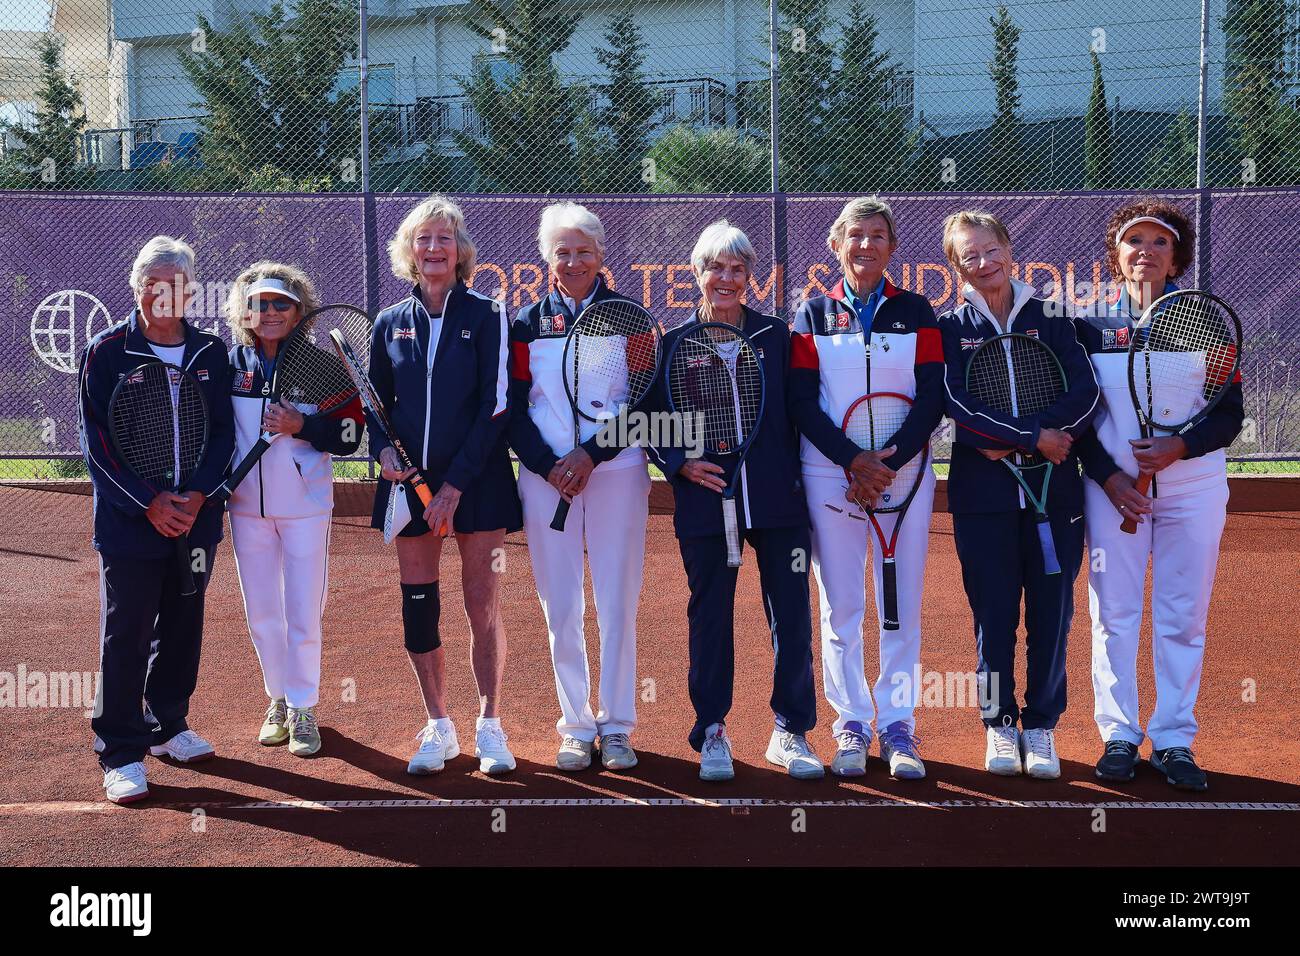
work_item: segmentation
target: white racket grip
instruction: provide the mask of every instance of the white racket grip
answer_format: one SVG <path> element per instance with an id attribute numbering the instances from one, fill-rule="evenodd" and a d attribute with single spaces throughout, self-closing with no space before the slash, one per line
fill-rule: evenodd
<path id="1" fill-rule="evenodd" d="M 724 531 L 727 549 L 727 561 L 728 567 L 737 568 L 742 565 L 739 531 L 735 498 L 723 498 L 722 503 L 724 522 Z"/>

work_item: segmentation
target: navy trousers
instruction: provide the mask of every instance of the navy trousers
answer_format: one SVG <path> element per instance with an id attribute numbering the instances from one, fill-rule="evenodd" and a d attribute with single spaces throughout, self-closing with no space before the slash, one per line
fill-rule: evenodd
<path id="1" fill-rule="evenodd" d="M 744 530 L 742 547 L 747 543 L 757 556 L 762 597 L 775 657 L 771 703 L 777 728 L 800 734 L 808 733 L 816 723 L 816 695 L 812 665 L 812 634 L 807 571 L 811 552 L 810 533 L 807 526 Z M 724 721 L 732 706 L 734 677 L 734 607 L 738 569 L 727 567 L 725 537 L 719 535 L 678 539 L 690 590 L 688 609 L 689 643 L 689 694 L 697 718 L 688 738 L 695 751 L 701 751 L 708 726 Z"/>
<path id="2" fill-rule="evenodd" d="M 1015 512 L 953 515 L 954 536 L 966 593 L 972 610 L 978 653 L 978 678 L 985 706 L 982 715 L 986 726 L 1019 724 L 1023 729 L 1054 729 L 1066 706 L 1066 642 L 1074 611 L 1073 591 L 1083 554 L 1084 520 L 1067 512 L 1051 515 L 1051 527 L 1061 573 L 1046 576 L 1033 510 L 1026 509 Z M 1021 708 L 1016 699 L 1014 666 L 1023 593 L 1027 637 L 1025 706 Z"/>
<path id="3" fill-rule="evenodd" d="M 206 550 L 206 573 L 195 573 L 196 595 L 181 597 L 180 575 L 175 558 L 143 559 L 101 555 L 101 678 L 92 729 L 105 746 L 98 759 L 103 770 L 115 769 L 143 759 L 151 745 L 160 745 L 189 728 L 186 721 L 190 698 L 196 686 L 200 660 L 205 596 L 216 548 Z"/>

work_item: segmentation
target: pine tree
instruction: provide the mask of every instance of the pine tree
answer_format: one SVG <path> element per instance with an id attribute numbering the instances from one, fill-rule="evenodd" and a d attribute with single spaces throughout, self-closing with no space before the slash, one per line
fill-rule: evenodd
<path id="1" fill-rule="evenodd" d="M 581 188 L 586 191 L 627 193 L 644 192 L 647 184 L 642 179 L 642 165 L 648 151 L 648 140 L 654 118 L 660 107 L 660 101 L 645 81 L 643 70 L 647 45 L 630 7 L 609 20 L 604 36 L 607 46 L 594 52 L 609 77 L 605 88 L 608 104 L 602 108 L 585 111 L 576 133 Z"/>
<path id="2" fill-rule="evenodd" d="M 471 76 L 460 81 L 485 131 L 482 138 L 457 130 L 452 136 L 474 165 L 481 187 L 489 190 L 539 193 L 573 191 L 577 185 L 575 148 L 572 137 L 579 111 L 577 104 L 582 89 L 564 85 L 552 59 L 568 46 L 580 17 L 563 11 L 573 8 L 566 0 L 516 0 L 508 12 L 494 0 L 473 0 L 468 28 L 501 50 L 501 58 L 513 71 L 500 82 L 493 76 L 488 60 L 480 59 Z"/>
<path id="3" fill-rule="evenodd" d="M 920 132 L 911 128 L 910 104 L 891 105 L 901 74 L 888 52 L 877 49 L 879 39 L 876 17 L 866 15 L 860 0 L 854 0 L 840 28 L 839 68 L 833 75 L 830 87 L 829 133 L 823 140 L 839 145 L 831 151 L 831 171 L 826 188 L 834 191 L 861 192 L 910 189 L 916 184 Z"/>
<path id="4" fill-rule="evenodd" d="M 827 36 L 831 26 L 826 0 L 778 0 L 778 133 L 780 185 L 783 191 L 823 191 L 830 188 L 831 158 L 837 149 L 830 138 L 830 123 L 834 108 L 831 89 L 836 47 Z M 769 41 L 765 34 L 763 41 L 765 48 Z"/>
<path id="5" fill-rule="evenodd" d="M 1008 191 L 1023 190 L 1028 179 L 1019 115 L 1020 99 L 1018 88 L 1018 43 L 1021 32 L 1005 6 L 999 5 L 996 16 L 989 19 L 994 29 L 994 58 L 989 65 L 996 98 L 996 110 L 993 122 L 988 132 L 988 147 L 985 151 L 985 176 L 991 189 Z"/>
<path id="6" fill-rule="evenodd" d="M 1300 108 L 1293 93 L 1288 97 L 1287 61 L 1300 43 L 1300 4 L 1295 0 L 1240 0 L 1223 20 L 1227 52 L 1224 99 L 1241 179 L 1237 183 L 1249 185 L 1290 185 L 1300 183 Z"/>
<path id="7" fill-rule="evenodd" d="M 76 167 L 81 155 L 81 138 L 87 122 L 80 92 L 65 73 L 62 64 L 62 41 L 56 34 L 46 33 L 38 41 L 37 50 L 40 67 L 40 84 L 36 94 L 39 102 L 34 129 L 15 124 L 4 130 L 18 142 L 10 162 L 14 168 L 26 167 L 20 178 L 31 180 L 26 185 L 37 188 L 83 188 L 88 178 L 86 170 Z"/>
<path id="8" fill-rule="evenodd" d="M 228 29 L 217 31 L 202 14 L 197 19 L 207 49 L 181 52 L 180 63 L 202 99 L 194 105 L 209 112 L 200 122 L 200 152 L 209 175 L 219 188 L 245 188 L 255 172 L 262 179 L 309 183 L 317 189 L 323 183 L 357 183 L 360 169 L 359 98 L 356 89 L 336 94 L 339 75 L 349 57 L 356 55 L 356 27 L 353 6 L 345 0 L 297 0 L 291 11 L 277 0 L 266 14 L 252 13 L 247 20 L 236 18 Z"/>
<path id="9" fill-rule="evenodd" d="M 1094 49 L 1091 53 L 1093 69 L 1093 84 L 1088 108 L 1085 118 L 1085 189 L 1108 189 L 1119 185 L 1115 171 L 1113 143 L 1103 75 L 1098 54 Z"/>

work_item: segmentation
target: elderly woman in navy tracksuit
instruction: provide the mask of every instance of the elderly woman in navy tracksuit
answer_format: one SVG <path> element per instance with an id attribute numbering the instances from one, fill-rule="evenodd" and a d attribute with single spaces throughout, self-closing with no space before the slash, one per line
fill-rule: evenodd
<path id="1" fill-rule="evenodd" d="M 1110 269 L 1120 287 L 1116 296 L 1076 323 L 1101 385 L 1102 403 L 1093 428 L 1077 445 L 1085 473 L 1086 525 L 1090 551 L 1105 551 L 1105 567 L 1090 568 L 1094 717 L 1105 747 L 1095 770 L 1101 780 L 1122 782 L 1134 779 L 1143 737 L 1151 738 L 1151 764 L 1176 788 L 1202 791 L 1209 782 L 1190 750 L 1198 727 L 1194 710 L 1199 688 L 1208 613 L 1228 500 L 1225 452 L 1245 422 L 1240 375 L 1205 420 L 1182 435 L 1143 438 L 1129 394 L 1127 352 L 1134 321 L 1181 276 L 1192 262 L 1196 239 L 1192 222 L 1177 206 L 1158 200 L 1139 200 L 1113 213 L 1104 236 Z M 1148 562 L 1151 566 L 1155 703 L 1145 732 L 1140 719 L 1136 670 Z M 1154 474 L 1150 498 L 1135 490 L 1135 480 L 1140 473 Z M 1137 534 L 1122 533 L 1119 525 L 1130 516 L 1137 520 Z"/>
<path id="2" fill-rule="evenodd" d="M 826 505 L 843 500 L 846 470 L 871 498 L 886 490 L 894 471 L 922 453 L 944 410 L 944 355 L 934 311 L 924 296 L 895 287 L 884 273 L 897 242 L 892 210 L 875 196 L 848 202 L 830 229 L 828 243 L 844 273 L 828 294 L 811 298 L 800 307 L 794 321 L 791 412 L 800 431 L 803 475 L 812 526 L 814 572 L 820 596 L 824 693 L 837 714 L 832 730 L 837 746 L 831 772 L 846 777 L 864 774 L 874 718 L 878 720 L 881 755 L 896 778 L 919 779 L 926 775 L 914 732 L 921 636 L 920 609 L 935 484 L 934 472 L 929 467 L 898 531 L 897 551 L 899 614 L 896 630 L 885 629 L 881 601 L 881 550 L 876 547 L 872 568 L 878 614 L 879 673 L 873 688 L 865 676 L 863 623 L 866 607 L 864 581 L 871 526 L 841 507 L 834 511 Z M 853 402 L 868 392 L 899 392 L 915 401 L 886 456 L 863 450 L 844 434 L 840 424 Z M 879 518 L 888 535 L 896 515 Z"/>
<path id="3" fill-rule="evenodd" d="M 100 555 L 102 610 L 100 659 L 101 681 L 93 725 L 107 799 L 122 804 L 149 796 L 144 759 L 146 752 L 185 763 L 212 757 L 214 748 L 189 728 L 186 717 L 199 670 L 205 594 L 222 528 L 222 509 L 202 505 L 220 485 L 233 455 L 234 431 L 229 399 L 230 377 L 225 345 L 219 337 L 195 329 L 183 317 L 194 286 L 194 251 L 183 241 L 160 235 L 143 246 L 132 267 L 130 281 L 137 305 L 128 318 L 97 335 L 88 346 L 79 371 L 81 443 L 94 489 L 94 546 Z M 135 478 L 115 456 L 109 432 L 108 405 L 118 380 L 138 365 L 165 361 L 190 371 L 205 393 L 210 419 L 206 455 L 182 494 L 176 495 Z M 171 539 L 188 532 L 198 593 L 183 597 Z"/>
<path id="4" fill-rule="evenodd" d="M 482 772 L 500 775 L 516 767 L 498 715 L 506 642 L 499 601 L 505 535 L 522 527 L 521 509 L 507 447 L 507 324 L 503 305 L 469 289 L 476 253 L 459 206 L 437 194 L 419 203 L 406 215 L 388 246 L 394 274 L 413 283 L 409 296 L 379 313 L 371 337 L 370 377 L 399 440 L 416 468 L 404 471 L 394 446 L 376 429 L 370 444 L 382 467 L 371 525 L 382 529 L 389 505 L 411 516 L 397 538 L 405 642 L 429 717 L 417 736 L 420 746 L 408 765 L 409 774 L 434 774 L 461 752 L 457 732 L 448 715 L 444 655 L 440 632 L 439 565 L 444 537 L 453 530 L 462 562 L 462 592 L 471 635 L 471 658 L 479 702 L 475 749 Z M 418 469 L 433 492 L 433 501 L 425 508 L 405 481 Z"/>
<path id="5" fill-rule="evenodd" d="M 798 778 L 821 778 L 825 768 L 805 738 L 817 720 L 806 557 L 811 548 L 807 512 L 800 476 L 797 435 L 787 411 L 787 378 L 790 361 L 790 336 L 786 322 L 747 307 L 740 302 L 757 257 L 745 233 L 723 220 L 706 227 L 696 243 L 690 260 L 702 294 L 699 307 L 687 322 L 666 336 L 665 355 L 682 332 L 703 321 L 733 324 L 749 337 L 763 366 L 766 393 L 763 416 L 744 463 L 736 494 L 742 537 L 757 554 L 761 590 L 775 654 L 771 703 L 776 722 L 765 757 Z M 685 447 L 651 447 L 650 452 L 672 485 L 675 503 L 674 526 L 688 579 L 689 691 L 696 718 L 688 740 L 701 755 L 701 779 L 726 781 L 734 776 L 731 746 L 724 724 L 732 703 L 734 672 L 734 601 L 738 570 L 728 566 L 720 495 L 735 467 L 734 458 L 690 457 Z M 662 375 L 646 405 L 660 410 L 667 407 Z"/>
<path id="6" fill-rule="evenodd" d="M 272 405 L 266 396 L 281 346 L 300 321 L 320 304 L 314 286 L 302 270 L 289 264 L 265 261 L 250 266 L 237 277 L 227 302 L 227 318 L 235 343 L 230 352 L 232 372 L 231 403 L 235 412 L 238 460 L 242 460 L 266 429 L 280 435 L 230 497 L 229 510 L 233 545 L 249 630 L 262 669 L 264 688 L 270 701 L 258 737 L 260 744 L 271 746 L 288 742 L 290 754 L 307 758 L 322 747 L 315 709 L 319 701 L 322 637 L 321 621 L 328 589 L 328 559 L 333 500 L 332 455 L 351 455 L 360 444 L 364 425 L 359 400 L 327 413 L 283 399 Z"/>
<path id="7" fill-rule="evenodd" d="M 964 210 L 945 221 L 943 249 L 963 281 L 964 304 L 938 317 L 944 344 L 949 414 L 956 426 L 947 494 L 963 581 L 973 613 L 986 741 L 985 768 L 994 774 L 1056 778 L 1061 771 L 1053 732 L 1066 704 L 1066 641 L 1073 613 L 1073 584 L 1080 568 L 1083 545 L 1083 492 L 1073 441 L 1086 430 L 1097 405 L 1098 389 L 1091 366 L 1068 317 L 1012 276 L 1012 247 L 1005 226 L 991 214 Z M 1063 367 L 1068 389 L 1055 405 L 1034 417 L 1018 418 L 1000 414 L 973 400 L 964 387 L 967 357 L 982 341 L 1009 331 L 1034 336 L 1049 346 Z M 1045 574 L 1034 511 L 1012 473 L 999 459 L 1015 451 L 1039 452 L 1055 464 L 1046 502 L 1061 573 Z M 1022 593 L 1025 602 L 1027 684 L 1023 709 L 1015 696 L 1014 667 Z"/>
<path id="8" fill-rule="evenodd" d="M 609 770 L 627 770 L 638 762 L 629 740 L 636 723 L 636 614 L 642 579 L 650 483 L 644 450 L 597 439 L 601 428 L 594 422 L 582 423 L 583 440 L 575 448 L 573 421 L 561 367 L 567 333 L 578 316 L 593 302 L 623 298 L 608 288 L 601 276 L 605 234 L 600 220 L 583 206 L 559 202 L 542 210 L 538 246 L 555 282 L 555 291 L 520 311 L 511 327 L 510 440 L 520 460 L 519 485 L 532 568 L 547 623 L 561 716 L 556 726 L 561 738 L 555 764 L 561 770 L 582 770 L 591 765 L 594 741 L 599 735 L 601 762 Z M 590 705 L 590 677 L 584 631 L 584 556 L 588 553 L 600 633 L 600 681 L 597 712 Z M 561 495 L 572 502 L 563 532 L 549 526 Z"/>

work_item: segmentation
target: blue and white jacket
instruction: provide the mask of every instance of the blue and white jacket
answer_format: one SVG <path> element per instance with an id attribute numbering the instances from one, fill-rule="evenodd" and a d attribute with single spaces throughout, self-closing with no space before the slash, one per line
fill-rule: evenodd
<path id="1" fill-rule="evenodd" d="M 119 379 L 138 366 L 161 361 L 150 346 L 138 321 L 138 311 L 134 309 L 128 318 L 93 337 L 82 358 L 79 372 L 80 440 L 94 490 L 94 548 L 106 555 L 153 560 L 173 555 L 174 541 L 159 534 L 144 513 L 154 498 L 163 490 L 139 479 L 117 460 L 111 437 L 107 408 Z M 230 373 L 225 344 L 220 338 L 184 323 L 184 351 L 181 366 L 194 375 L 207 401 L 209 432 L 205 456 L 186 487 L 209 495 L 220 486 L 230 466 L 234 450 L 234 426 L 230 400 Z M 200 510 L 188 535 L 192 547 L 210 548 L 220 541 L 223 534 L 223 508 L 206 506 Z"/>
<path id="2" fill-rule="evenodd" d="M 743 305 L 741 329 L 749 338 L 763 367 L 765 396 L 762 417 L 741 469 L 736 491 L 737 512 L 744 528 L 807 526 L 808 518 L 799 461 L 798 437 L 788 409 L 789 396 L 790 334 L 786 322 Z M 647 450 L 671 484 L 674 494 L 674 528 L 678 538 L 723 535 L 722 494 L 686 480 L 678 473 L 687 460 L 685 448 L 650 445 Z M 650 412 L 668 410 L 666 387 L 667 363 L 643 407 Z M 676 339 L 702 321 L 697 309 L 688 320 L 665 335 L 664 354 L 669 355 Z M 716 456 L 706 453 L 704 459 L 724 467 L 723 481 L 730 482 L 737 466 L 735 455 Z"/>
<path id="3" fill-rule="evenodd" d="M 1034 296 L 1032 287 L 1013 278 L 1014 302 L 1005 328 L 1000 324 L 978 292 L 968 285 L 963 288 L 964 304 L 939 316 L 946 366 L 947 410 L 955 425 L 948 490 L 948 510 L 952 513 L 989 513 L 1019 510 L 1027 506 L 1023 490 L 1003 462 L 986 459 L 977 449 L 1015 449 L 1034 453 L 1042 427 L 1063 430 L 1078 438 L 1087 431 L 1098 404 L 1099 390 L 1090 361 L 1075 333 L 1074 325 L 1057 304 Z M 986 340 L 1009 331 L 1037 337 L 1053 351 L 1063 368 L 1068 390 L 1055 405 L 1037 415 L 1018 417 L 1002 414 L 975 400 L 964 388 L 968 357 Z M 1053 468 L 1048 496 L 1048 510 L 1082 514 L 1083 493 L 1076 452 L 1060 466 Z"/>
<path id="4" fill-rule="evenodd" d="M 1127 289 L 1123 287 L 1101 314 L 1076 318 L 1077 334 L 1089 356 L 1101 389 L 1101 402 L 1091 430 L 1074 445 L 1088 477 L 1101 485 L 1118 469 L 1136 479 L 1139 471 L 1128 440 L 1141 437 L 1142 432 L 1128 384 L 1128 355 L 1129 339 L 1136 316 Z M 1151 495 L 1163 497 L 1194 492 L 1213 486 L 1221 486 L 1226 480 L 1226 448 L 1232 444 L 1244 424 L 1244 402 L 1240 372 L 1207 418 L 1182 435 L 1187 447 L 1186 455 L 1160 472 L 1153 480 Z M 1181 396 L 1168 396 L 1169 403 L 1186 401 Z M 1169 283 L 1163 293 L 1177 290 Z M 1154 397 L 1160 402 L 1159 390 Z M 1156 436 L 1167 434 L 1157 430 Z"/>
<path id="5" fill-rule="evenodd" d="M 898 452 L 884 463 L 897 469 L 913 459 L 926 446 L 943 413 L 945 401 L 943 351 L 937 319 L 926 297 L 896 287 L 886 277 L 877 288 L 880 299 L 869 328 L 865 330 L 842 278 L 827 295 L 807 300 L 797 311 L 793 326 L 790 383 L 792 416 L 801 434 L 801 462 L 805 474 L 839 478 L 861 449 L 842 432 L 841 423 L 852 402 L 869 392 L 896 392 L 915 401 L 895 439 Z M 864 336 L 870 340 L 870 367 Z"/>

